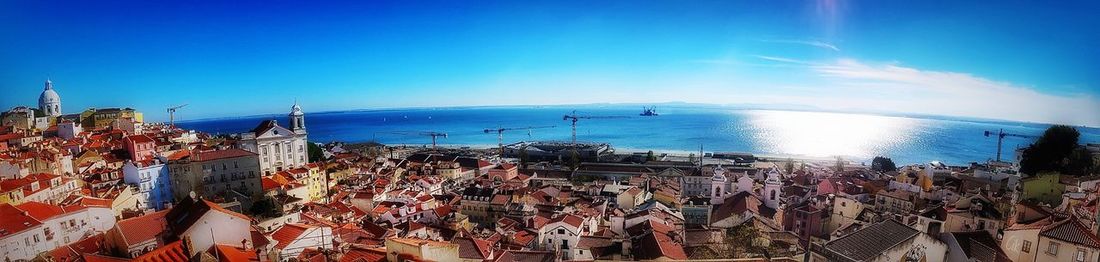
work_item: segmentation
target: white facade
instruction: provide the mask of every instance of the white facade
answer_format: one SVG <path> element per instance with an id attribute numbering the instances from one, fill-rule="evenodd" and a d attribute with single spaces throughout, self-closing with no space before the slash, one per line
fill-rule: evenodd
<path id="1" fill-rule="evenodd" d="M 40 253 L 52 250 L 60 246 L 66 245 L 83 239 L 88 236 L 109 230 L 116 222 L 113 211 L 107 207 L 88 207 L 69 212 L 65 212 L 40 221 L 41 223 L 26 229 L 0 237 L 0 252 L 6 261 L 30 260 Z M 7 216 L 12 214 L 3 214 Z"/>
<path id="2" fill-rule="evenodd" d="M 304 115 L 299 106 L 295 104 L 289 117 L 291 125 L 290 129 L 281 126 L 274 120 L 268 120 L 252 131 L 241 134 L 241 148 L 259 155 L 260 171 L 266 175 L 270 175 L 280 171 L 305 166 L 308 162 L 308 155 L 307 134 L 304 124 Z"/>
<path id="3" fill-rule="evenodd" d="M 332 249 L 334 236 L 331 228 L 327 227 L 309 227 L 303 231 L 301 235 L 294 239 L 281 250 L 279 250 L 279 261 L 289 261 L 289 259 L 297 257 L 301 253 L 307 248 L 315 248 Z M 295 225 L 284 225 L 287 226 L 297 226 Z"/>
<path id="4" fill-rule="evenodd" d="M 193 248 L 190 255 L 205 251 L 212 247 L 215 243 L 235 246 L 239 246 L 243 243 L 247 243 L 248 247 L 252 245 L 250 229 L 250 221 L 245 218 L 223 212 L 215 211 L 212 210 L 206 213 L 189 228 L 180 235 L 181 238 L 188 237 L 191 239 Z"/>
<path id="5" fill-rule="evenodd" d="M 158 157 L 146 163 L 135 163 L 128 160 L 123 167 L 124 179 L 125 183 L 138 186 L 138 197 L 142 205 L 146 208 L 156 210 L 163 210 L 173 203 L 173 194 L 169 174 L 169 169 L 163 160 Z"/>
<path id="6" fill-rule="evenodd" d="M 65 121 L 58 124 L 58 135 L 60 138 L 68 140 L 80 135 L 83 131 L 79 123 L 69 121 Z"/>

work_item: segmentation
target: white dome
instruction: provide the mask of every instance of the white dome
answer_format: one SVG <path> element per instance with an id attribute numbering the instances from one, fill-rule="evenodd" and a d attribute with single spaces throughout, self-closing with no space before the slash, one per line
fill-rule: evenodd
<path id="1" fill-rule="evenodd" d="M 59 95 L 53 89 L 52 81 L 47 80 L 45 84 L 45 88 L 40 96 L 39 101 L 40 104 L 55 103 L 59 103 L 60 99 Z"/>
<path id="2" fill-rule="evenodd" d="M 52 81 L 48 80 L 45 83 L 45 87 L 39 98 L 39 110 L 44 111 L 47 115 L 52 116 L 59 116 L 61 111 L 60 106 L 60 98 L 57 92 L 53 90 L 53 86 Z"/>

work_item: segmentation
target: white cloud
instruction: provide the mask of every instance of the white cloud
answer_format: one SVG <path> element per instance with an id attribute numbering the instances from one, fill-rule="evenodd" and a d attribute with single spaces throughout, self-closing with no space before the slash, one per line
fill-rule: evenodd
<path id="1" fill-rule="evenodd" d="M 1040 92 L 1036 89 L 1005 82 L 996 81 L 964 73 L 922 70 L 893 64 L 870 64 L 851 59 L 841 59 L 831 63 L 818 64 L 809 66 L 811 70 L 823 77 L 826 82 L 834 85 L 865 90 L 869 92 L 880 92 L 884 89 L 899 95 L 894 102 L 882 101 L 883 105 L 907 102 L 909 108 L 898 108 L 893 111 L 1028 121 L 1035 122 L 1079 125 L 1100 126 L 1100 101 L 1089 95 L 1060 96 Z"/>
<path id="2" fill-rule="evenodd" d="M 821 41 L 811 40 L 771 40 L 761 40 L 759 41 L 773 43 L 796 44 L 811 46 L 830 50 L 839 52 L 840 50 L 836 45 Z"/>

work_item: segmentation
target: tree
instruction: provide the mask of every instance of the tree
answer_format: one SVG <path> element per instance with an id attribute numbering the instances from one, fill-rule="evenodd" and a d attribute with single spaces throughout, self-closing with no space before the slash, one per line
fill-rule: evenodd
<path id="1" fill-rule="evenodd" d="M 313 163 L 314 162 L 319 162 L 323 160 L 324 160 L 324 156 L 322 148 L 315 143 L 309 142 L 307 142 L 308 146 L 308 154 L 309 162 Z"/>
<path id="2" fill-rule="evenodd" d="M 793 174 L 795 166 L 794 163 L 793 159 L 789 158 L 788 158 L 786 162 L 784 167 L 788 174 Z"/>
<path id="3" fill-rule="evenodd" d="M 835 171 L 838 173 L 840 173 L 844 171 L 844 162 L 842 158 L 838 156 L 837 158 L 836 156 Z"/>
<path id="4" fill-rule="evenodd" d="M 894 162 L 890 158 L 881 156 L 877 156 L 873 158 L 872 163 L 871 169 L 875 171 L 882 172 L 886 172 L 897 171 L 897 168 Z"/>
<path id="5" fill-rule="evenodd" d="M 651 150 L 647 152 L 646 160 L 649 161 L 655 161 L 657 159 L 654 152 Z"/>
<path id="6" fill-rule="evenodd" d="M 694 153 L 690 153 L 688 157 L 688 162 L 695 162 L 695 155 Z"/>
<path id="7" fill-rule="evenodd" d="M 1087 150 L 1078 144 L 1079 132 L 1073 127 L 1062 125 L 1056 125 L 1050 127 L 1032 144 L 1023 150 L 1020 163 L 1020 173 L 1032 175 L 1044 172 L 1057 172 L 1077 176 L 1087 176 L 1096 170 L 1096 164 Z"/>
<path id="8" fill-rule="evenodd" d="M 525 169 L 527 168 L 529 160 L 529 157 L 526 146 L 523 146 L 518 154 L 519 154 L 520 166 Z"/>

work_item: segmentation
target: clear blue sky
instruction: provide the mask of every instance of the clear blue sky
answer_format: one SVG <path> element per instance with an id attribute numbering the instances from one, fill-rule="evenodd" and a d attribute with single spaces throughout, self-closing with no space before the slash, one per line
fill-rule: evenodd
<path id="1" fill-rule="evenodd" d="M 383 2 L 355 1 L 321 4 L 296 1 L 1 1 L 0 9 L 0 108 L 35 104 L 44 80 L 50 76 L 62 98 L 64 112 L 74 112 L 87 107 L 131 106 L 146 112 L 148 119 L 165 120 L 164 107 L 187 102 L 191 105 L 179 114 L 186 119 L 286 112 L 296 98 L 306 111 L 391 107 L 679 101 L 724 104 L 802 104 L 826 109 L 935 114 L 1100 126 L 1100 4 L 1096 1 L 1038 3 L 1010 0 L 971 4 L 964 1 L 556 1 Z"/>

